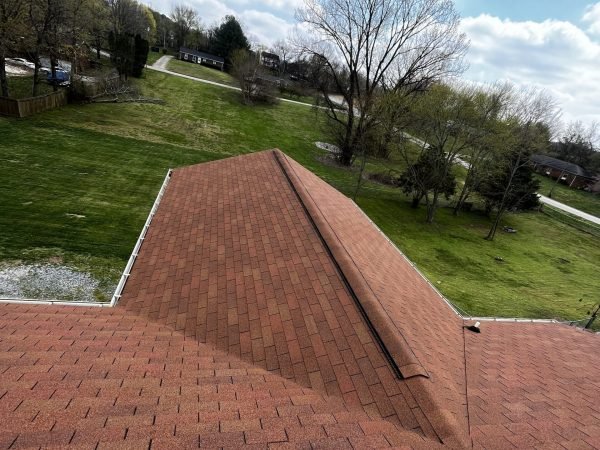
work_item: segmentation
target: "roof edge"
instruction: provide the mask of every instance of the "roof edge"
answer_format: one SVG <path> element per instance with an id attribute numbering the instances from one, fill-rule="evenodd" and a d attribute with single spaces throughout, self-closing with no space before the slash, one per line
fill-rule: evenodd
<path id="1" fill-rule="evenodd" d="M 429 374 L 413 352 L 400 330 L 395 326 L 382 305 L 367 283 L 357 266 L 313 199 L 302 181 L 290 164 L 286 155 L 279 150 L 274 150 L 274 155 L 282 170 L 285 174 L 330 253 L 351 291 L 359 309 L 395 372 L 400 377 L 405 379 L 419 376 L 429 378 Z"/>

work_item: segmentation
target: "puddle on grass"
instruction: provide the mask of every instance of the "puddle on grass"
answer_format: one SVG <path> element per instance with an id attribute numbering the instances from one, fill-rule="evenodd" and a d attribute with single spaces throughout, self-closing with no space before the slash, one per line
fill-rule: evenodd
<path id="1" fill-rule="evenodd" d="M 9 298 L 44 300 L 57 300 L 91 302 L 110 299 L 112 292 L 107 292 L 107 288 L 101 288 L 98 280 L 88 273 L 75 270 L 65 266 L 53 264 L 35 264 L 29 265 L 21 264 L 7 267 L 0 267 L 0 297 Z"/>

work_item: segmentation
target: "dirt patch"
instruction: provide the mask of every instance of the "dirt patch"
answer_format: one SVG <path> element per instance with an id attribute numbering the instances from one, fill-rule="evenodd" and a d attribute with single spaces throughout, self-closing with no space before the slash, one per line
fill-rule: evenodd
<path id="1" fill-rule="evenodd" d="M 109 299 L 112 294 L 112 289 L 101 288 L 99 281 L 89 274 L 58 264 L 19 264 L 6 267 L 0 267 L 0 297 L 14 299 L 58 300 L 92 302 Z"/>

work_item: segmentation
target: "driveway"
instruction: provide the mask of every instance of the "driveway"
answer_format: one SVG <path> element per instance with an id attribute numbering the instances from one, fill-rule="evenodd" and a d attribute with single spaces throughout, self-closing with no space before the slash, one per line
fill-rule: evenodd
<path id="1" fill-rule="evenodd" d="M 161 69 L 166 70 L 169 62 L 173 57 L 174 56 L 165 55 L 161 57 L 149 68 L 156 69 Z"/>
<path id="2" fill-rule="evenodd" d="M 600 218 L 597 217 L 579 210 L 564 204 L 542 195 L 538 194 L 541 203 L 546 204 L 553 207 L 561 210 L 585 220 L 600 225 Z"/>

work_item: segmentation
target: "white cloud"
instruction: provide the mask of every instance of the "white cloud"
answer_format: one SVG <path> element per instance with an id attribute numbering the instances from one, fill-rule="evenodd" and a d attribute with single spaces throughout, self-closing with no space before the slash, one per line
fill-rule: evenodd
<path id="1" fill-rule="evenodd" d="M 589 24 L 587 31 L 592 34 L 600 35 L 600 2 L 595 4 L 589 5 L 586 9 L 582 19 L 584 23 Z"/>
<path id="2" fill-rule="evenodd" d="M 169 15 L 173 6 L 177 4 L 182 4 L 194 8 L 197 12 L 202 24 L 205 26 L 211 26 L 220 23 L 222 19 L 225 15 L 236 14 L 234 10 L 226 5 L 224 2 L 217 0 L 187 0 L 183 1 L 165 0 L 142 0 L 152 8 L 164 14 Z"/>
<path id="3" fill-rule="evenodd" d="M 293 13 L 294 10 L 304 4 L 304 0 L 230 0 L 229 3 L 233 3 L 239 5 L 245 6 L 250 5 L 254 9 L 274 9 Z"/>
<path id="4" fill-rule="evenodd" d="M 471 48 L 467 57 L 471 66 L 465 77 L 478 81 L 510 80 L 519 85 L 533 85 L 547 90 L 560 102 L 567 120 L 577 118 L 585 121 L 600 120 L 600 74 L 598 62 L 600 58 L 600 45 L 581 29 L 569 22 L 552 20 L 541 22 L 504 20 L 487 15 L 462 19 L 462 27 L 471 40 Z"/>
<path id="5" fill-rule="evenodd" d="M 242 23 L 244 30 L 249 36 L 252 41 L 269 46 L 279 39 L 287 37 L 288 32 L 293 26 L 292 19 L 296 7 L 300 6 L 303 0 L 232 0 L 225 2 L 217 0 L 186 0 L 181 2 L 186 5 L 192 7 L 197 11 L 203 25 L 209 27 L 220 23 L 225 15 L 234 15 Z M 147 2 L 152 8 L 168 15 L 172 6 L 178 2 L 171 0 L 148 0 Z"/>
<path id="6" fill-rule="evenodd" d="M 245 28 L 253 37 L 258 43 L 269 46 L 273 44 L 276 40 L 286 38 L 293 25 L 285 20 L 270 13 L 254 10 L 245 10 L 238 17 L 243 23 Z"/>

